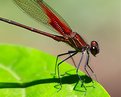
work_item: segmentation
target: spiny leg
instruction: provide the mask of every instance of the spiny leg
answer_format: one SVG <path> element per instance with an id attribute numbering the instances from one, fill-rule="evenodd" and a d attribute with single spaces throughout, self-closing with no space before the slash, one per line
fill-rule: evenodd
<path id="1" fill-rule="evenodd" d="M 75 51 L 68 51 L 67 53 L 59 54 L 56 59 L 55 70 L 55 75 L 56 73 L 56 67 L 57 65 L 57 69 L 58 77 L 60 82 L 60 86 L 61 86 L 59 89 L 60 90 L 62 88 L 62 83 L 61 82 L 59 69 L 60 64 L 61 64 L 65 61 L 73 56 L 79 52 Z M 72 54 L 66 58 L 57 64 L 58 60 L 59 57 L 62 56 L 63 56 L 68 54 Z"/>
<path id="2" fill-rule="evenodd" d="M 82 82 L 81 87 L 83 86 L 85 89 L 86 90 L 87 90 L 85 86 L 84 85 L 83 81 L 79 75 L 78 72 L 79 69 L 83 58 L 84 52 L 82 52 L 82 55 L 78 65 L 77 66 L 76 74 L 77 74 L 80 81 Z"/>
<path id="3" fill-rule="evenodd" d="M 65 61 L 66 60 L 70 58 L 70 56 L 72 57 L 73 56 L 77 53 L 77 51 L 69 51 L 67 53 L 63 53 L 58 55 L 57 54 L 56 63 L 55 63 L 55 75 L 56 75 L 56 68 L 57 68 L 57 65 Z M 70 54 L 69 58 L 67 57 L 68 58 L 61 61 L 60 63 L 57 63 L 58 62 L 59 57 L 63 56 L 68 54 Z M 75 54 L 74 53 L 75 53 Z M 72 54 L 72 55 L 71 54 Z M 73 55 L 74 54 L 74 55 Z"/>
<path id="4" fill-rule="evenodd" d="M 88 62 L 89 64 L 89 57 L 90 57 L 88 52 L 87 51 L 86 62 L 84 66 L 84 68 L 88 76 L 92 79 L 89 73 L 88 74 L 87 65 L 89 67 Z M 90 71 L 92 72 L 94 71 L 90 68 L 88 69 L 92 70 Z"/>
<path id="5" fill-rule="evenodd" d="M 91 67 L 90 67 L 88 63 L 89 63 L 89 57 L 90 59 L 89 52 L 87 51 L 86 61 L 86 65 L 85 63 L 84 68 L 89 77 L 92 79 L 87 69 L 87 67 L 88 67 L 96 79 L 97 81 L 97 78 L 94 72 Z M 93 79 L 92 82 L 94 84 Z M 95 85 L 93 85 L 93 86 L 94 86 Z"/>

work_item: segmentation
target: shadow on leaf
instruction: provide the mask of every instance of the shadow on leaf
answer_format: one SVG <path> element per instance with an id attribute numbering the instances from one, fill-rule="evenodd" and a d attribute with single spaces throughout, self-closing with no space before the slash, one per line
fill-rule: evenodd
<path id="1" fill-rule="evenodd" d="M 53 83 L 60 83 L 60 82 L 59 78 L 50 78 L 46 79 L 42 79 L 36 80 L 29 82 L 22 83 L 12 82 L 0 82 L 0 88 L 25 88 L 40 84 Z M 64 84 L 71 84 L 79 82 L 79 79 L 77 75 L 75 74 L 73 75 L 65 76 L 61 78 L 61 83 Z M 90 83 L 92 81 L 90 77 L 89 79 L 89 77 L 85 75 L 86 76 L 81 76 L 83 82 L 86 83 Z"/>

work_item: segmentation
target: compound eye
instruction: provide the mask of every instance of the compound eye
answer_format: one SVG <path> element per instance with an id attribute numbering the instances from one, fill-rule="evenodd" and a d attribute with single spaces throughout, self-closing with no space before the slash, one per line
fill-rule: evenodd
<path id="1" fill-rule="evenodd" d="M 95 56 L 96 55 L 99 53 L 99 47 L 97 42 L 96 41 L 92 41 L 91 43 L 90 52 L 93 53 L 91 54 Z"/>

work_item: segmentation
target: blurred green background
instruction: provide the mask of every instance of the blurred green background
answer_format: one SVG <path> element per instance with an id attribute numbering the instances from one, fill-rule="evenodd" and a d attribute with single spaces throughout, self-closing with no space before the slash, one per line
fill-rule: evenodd
<path id="1" fill-rule="evenodd" d="M 90 41 L 95 40 L 99 42 L 100 48 L 100 53 L 96 58 L 92 56 L 91 57 L 90 63 L 96 74 L 99 82 L 102 84 L 112 97 L 118 97 L 121 95 L 119 91 L 120 91 L 121 87 L 119 85 L 121 81 L 121 75 L 120 77 L 121 69 L 121 17 L 121 0 L 43 0 L 46 2 L 54 9 L 66 20 L 73 30 L 77 32 L 90 44 Z M 63 43 L 59 43 L 51 39 L 41 35 L 36 34 L 18 27 L 13 26 L 2 22 L 0 22 L 0 43 L 4 43 L 17 44 L 23 45 L 39 49 L 46 52 L 56 56 L 57 55 L 63 52 L 67 52 L 68 50 L 72 50 L 72 48 L 67 45 Z M 43 25 L 42 24 L 37 22 L 19 9 L 13 2 L 12 0 L 0 0 L 0 17 L 2 17 L 10 19 L 45 31 L 52 32 Z M 78 55 L 74 57 L 77 63 L 80 58 Z M 70 59 L 69 61 L 67 62 L 72 63 Z"/>

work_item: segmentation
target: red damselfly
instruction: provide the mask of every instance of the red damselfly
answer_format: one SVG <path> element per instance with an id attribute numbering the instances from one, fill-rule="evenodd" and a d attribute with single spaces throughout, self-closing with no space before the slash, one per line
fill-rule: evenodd
<path id="1" fill-rule="evenodd" d="M 80 80 L 82 81 L 80 76 L 78 75 L 78 71 L 80 67 L 84 54 L 85 51 L 86 53 L 86 65 L 85 63 L 84 68 L 89 77 L 90 76 L 88 72 L 86 67 L 88 67 L 94 75 L 94 72 L 88 64 L 89 60 L 89 52 L 91 52 L 91 54 L 95 56 L 95 55 L 99 53 L 99 47 L 97 42 L 95 41 L 91 41 L 91 44 L 89 45 L 85 42 L 83 38 L 77 33 L 72 31 L 72 30 L 60 15 L 55 12 L 51 7 L 42 0 L 13 0 L 15 3 L 29 15 L 38 21 L 41 22 L 47 26 L 48 26 L 55 30 L 60 35 L 56 35 L 33 28 L 17 22 L 0 17 L 0 21 L 6 22 L 13 25 L 18 26 L 31 31 L 37 33 L 51 38 L 59 42 L 63 42 L 69 45 L 76 50 L 72 51 L 69 51 L 65 53 L 59 54 L 57 57 L 55 67 L 55 75 L 56 73 L 56 68 L 57 70 L 57 71 L 59 79 L 60 79 L 59 67 L 61 63 L 62 63 L 68 59 L 75 55 L 79 52 L 83 53 L 82 54 L 81 58 L 78 65 L 76 67 L 76 72 Z M 56 63 L 58 62 L 58 58 L 64 55 L 69 55 L 68 57 L 61 61 L 62 62 Z M 62 88 L 61 79 L 60 81 L 60 85 Z"/>

